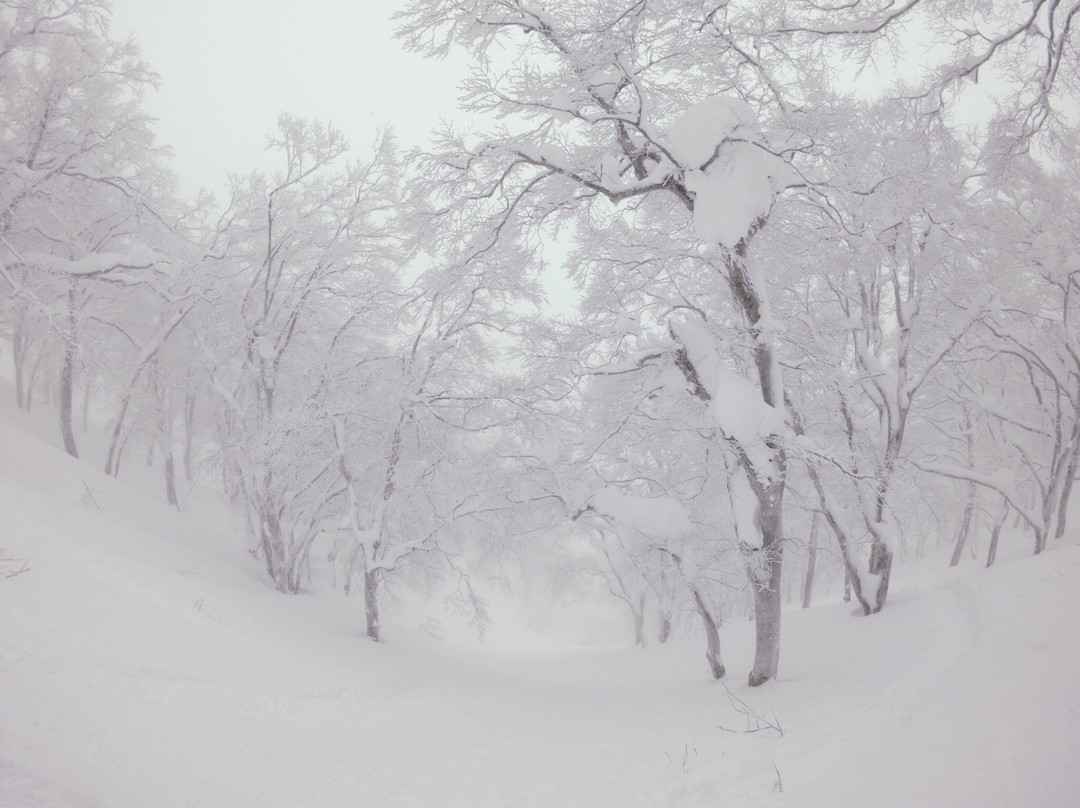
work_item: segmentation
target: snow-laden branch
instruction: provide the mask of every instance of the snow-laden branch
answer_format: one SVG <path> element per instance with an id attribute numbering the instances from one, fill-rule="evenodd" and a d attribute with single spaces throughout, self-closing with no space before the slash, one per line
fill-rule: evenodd
<path id="1" fill-rule="evenodd" d="M 140 278 L 128 278 L 119 273 L 126 270 L 147 270 L 166 260 L 163 256 L 144 246 L 137 246 L 124 253 L 116 252 L 91 253 L 79 259 L 67 259 L 46 253 L 30 252 L 17 254 L 8 243 L 8 248 L 16 254 L 20 263 L 30 268 L 38 269 L 55 274 L 77 277 L 94 277 L 109 276 L 109 280 L 115 280 L 125 283 L 136 283 Z"/>
<path id="2" fill-rule="evenodd" d="M 894 2 L 890 2 L 890 7 L 874 15 L 830 22 L 812 23 L 783 27 L 776 29 L 777 34 L 803 33 L 824 36 L 866 36 L 880 33 L 922 4 L 925 0 L 909 0 L 902 5 L 896 6 Z M 855 2 L 847 7 L 857 7 L 861 3 Z"/>
<path id="3" fill-rule="evenodd" d="M 917 460 L 912 460 L 913 465 L 925 472 L 949 478 L 973 483 L 997 492 L 1024 520 L 1027 524 L 1037 531 L 1040 529 L 1041 520 L 1037 514 L 1020 503 L 1003 483 L 991 476 L 983 474 L 967 469 L 947 464 L 922 462 Z"/>

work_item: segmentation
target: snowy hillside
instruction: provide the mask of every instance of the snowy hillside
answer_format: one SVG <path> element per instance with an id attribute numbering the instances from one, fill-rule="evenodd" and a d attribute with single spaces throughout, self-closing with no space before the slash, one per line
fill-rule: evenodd
<path id="1" fill-rule="evenodd" d="M 856 619 L 845 604 L 786 613 L 780 680 L 753 691 L 734 673 L 725 686 L 707 680 L 697 636 L 658 648 L 531 653 L 460 647 L 398 626 L 380 646 L 361 638 L 362 604 L 333 594 L 286 596 L 274 592 L 257 564 L 221 525 L 178 513 L 28 434 L 29 418 L 7 410 L 0 426 L 0 545 L 8 574 L 28 559 L 28 570 L 0 582 L 0 805 L 128 808 L 198 806 L 463 806 L 799 806 L 1080 806 L 1080 775 L 1074 761 L 1080 742 L 1080 548 L 1070 543 L 1042 555 L 907 583 L 881 616 Z M 722 629 L 730 671 L 746 671 L 752 656 L 751 624 L 740 622 Z"/>

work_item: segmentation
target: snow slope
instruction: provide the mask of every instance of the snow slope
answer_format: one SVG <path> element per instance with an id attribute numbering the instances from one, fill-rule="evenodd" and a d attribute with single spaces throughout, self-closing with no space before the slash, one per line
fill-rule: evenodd
<path id="1" fill-rule="evenodd" d="M 752 657 L 750 624 L 738 621 L 722 629 L 731 681 L 725 686 L 708 681 L 697 636 L 645 651 L 600 649 L 531 653 L 440 642 L 392 624 L 382 646 L 359 638 L 362 604 L 331 593 L 277 595 L 224 521 L 181 514 L 30 435 L 26 416 L 4 409 L 0 422 L 0 556 L 29 560 L 29 571 L 0 581 L 0 806 L 86 808 L 417 806 L 564 806 L 628 808 L 635 806 L 1080 806 L 1080 686 L 1080 549 L 1072 543 L 991 569 L 943 570 L 900 589 L 883 615 L 855 619 L 846 604 L 786 613 L 780 681 L 752 691 L 743 682 Z M 747 733 L 749 710 L 782 727 Z"/>

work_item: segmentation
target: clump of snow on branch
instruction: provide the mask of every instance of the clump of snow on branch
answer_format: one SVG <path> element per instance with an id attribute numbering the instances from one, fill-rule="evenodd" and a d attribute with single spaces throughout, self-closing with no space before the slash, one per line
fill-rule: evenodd
<path id="1" fill-rule="evenodd" d="M 692 105 L 671 128 L 668 134 L 668 140 L 672 153 L 683 165 L 699 169 L 712 159 L 718 147 L 727 139 L 735 137 L 752 138 L 757 132 L 757 117 L 751 108 L 741 99 L 728 96 L 712 96 Z"/>
<path id="2" fill-rule="evenodd" d="M 633 528 L 644 536 L 654 538 L 677 538 L 691 531 L 693 526 L 683 505 L 672 497 L 638 497 L 626 494 L 614 488 L 606 487 L 594 492 L 589 503 L 593 510 L 623 525 Z"/>
<path id="3" fill-rule="evenodd" d="M 760 473 L 767 469 L 771 452 L 765 444 L 767 437 L 784 433 L 786 429 L 783 412 L 764 401 L 758 388 L 749 380 L 725 367 L 715 347 L 714 340 L 701 323 L 689 319 L 672 323 L 673 334 L 683 346 L 703 386 L 710 396 L 709 415 L 725 435 L 739 444 Z"/>
<path id="4" fill-rule="evenodd" d="M 705 241 L 733 248 L 747 233 L 755 221 L 769 212 L 776 186 L 773 175 L 785 175 L 787 167 L 782 160 L 764 150 L 754 142 L 758 137 L 758 120 L 752 109 L 741 99 L 725 96 L 711 96 L 692 106 L 677 120 L 668 133 L 668 140 L 672 153 L 686 169 L 686 186 L 695 195 L 694 224 L 699 237 Z"/>

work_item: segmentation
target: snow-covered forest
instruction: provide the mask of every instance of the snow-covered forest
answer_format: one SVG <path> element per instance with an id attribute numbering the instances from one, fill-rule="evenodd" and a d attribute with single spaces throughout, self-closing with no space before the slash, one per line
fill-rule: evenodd
<path id="1" fill-rule="evenodd" d="M 1068 761 L 1080 738 L 1080 701 L 1070 675 L 1080 661 L 1080 513 L 1069 503 L 1080 460 L 1080 60 L 1079 0 L 557 0 L 410 0 L 396 12 L 397 48 L 469 62 L 456 116 L 421 144 L 400 142 L 390 119 L 376 132 L 343 132 L 324 120 L 283 113 L 266 141 L 274 170 L 234 169 L 225 195 L 185 196 L 145 102 L 159 81 L 136 44 L 113 34 L 106 0 L 0 1 L 0 607 L 0 805 L 569 805 L 1080 805 L 1080 780 Z"/>

